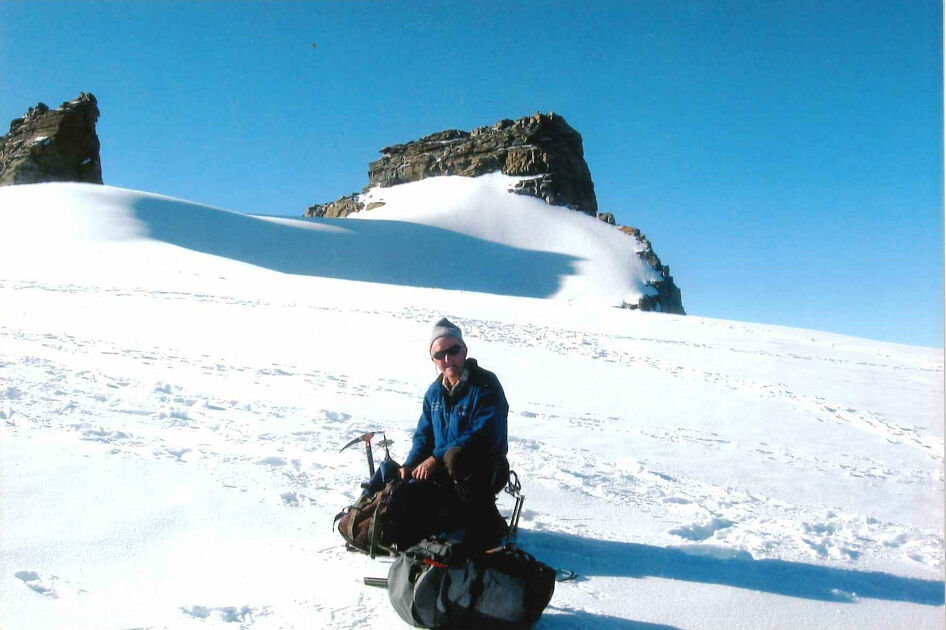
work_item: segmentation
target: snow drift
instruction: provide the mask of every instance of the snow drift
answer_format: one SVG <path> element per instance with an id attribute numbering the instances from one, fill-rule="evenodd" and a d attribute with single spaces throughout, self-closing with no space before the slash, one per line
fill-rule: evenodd
<path id="1" fill-rule="evenodd" d="M 495 294 L 572 300 L 617 306 L 657 293 L 648 283 L 660 278 L 638 258 L 638 242 L 596 219 L 562 208 L 552 207 L 539 200 L 505 192 L 517 179 L 498 174 L 478 178 L 444 177 L 372 191 L 371 199 L 385 198 L 387 207 L 355 216 L 371 220 L 301 219 L 250 216 L 151 194 L 83 184 L 54 184 L 12 187 L 0 191 L 0 202 L 4 207 L 0 229 L 11 235 L 26 230 L 43 235 L 24 249 L 25 243 L 8 242 L 22 261 L 60 263 L 65 249 L 101 248 L 104 243 L 148 240 L 284 273 Z M 152 266 L 188 266 L 173 249 L 161 248 L 151 252 Z"/>

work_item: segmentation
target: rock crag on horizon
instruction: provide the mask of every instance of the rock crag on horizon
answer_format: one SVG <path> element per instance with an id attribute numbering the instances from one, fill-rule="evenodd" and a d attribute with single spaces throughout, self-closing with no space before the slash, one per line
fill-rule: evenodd
<path id="1" fill-rule="evenodd" d="M 442 175 L 477 176 L 498 171 L 510 176 L 531 178 L 520 183 L 514 192 L 541 198 L 551 205 L 564 206 L 594 216 L 598 208 L 590 171 L 584 158 L 582 138 L 559 114 L 536 114 L 516 120 L 503 119 L 488 127 L 481 127 L 468 132 L 457 130 L 442 131 L 412 142 L 385 147 L 381 151 L 382 157 L 369 165 L 369 187 L 378 185 L 385 187 Z"/>
<path id="2" fill-rule="evenodd" d="M 100 159 L 100 145 L 95 126 L 99 116 L 96 98 L 90 93 L 83 92 L 75 99 L 65 102 L 57 109 L 51 109 L 42 102 L 30 108 L 24 116 L 11 121 L 9 132 L 0 138 L 0 186 L 7 185 L 53 182 L 81 182 L 103 184 Z"/>
<path id="3" fill-rule="evenodd" d="M 515 120 L 503 119 L 490 126 L 480 127 L 469 132 L 458 130 L 441 131 L 407 143 L 391 145 L 380 150 L 381 158 L 368 165 L 368 184 L 361 192 L 343 196 L 334 201 L 310 206 L 303 216 L 319 218 L 343 218 L 353 213 L 371 210 L 383 204 L 365 204 L 360 196 L 375 186 L 386 187 L 447 175 L 474 177 L 497 172 L 523 178 L 510 192 L 538 197 L 551 205 L 564 206 L 602 220 L 638 240 L 640 258 L 659 274 L 661 279 L 653 284 L 658 295 L 642 297 L 638 304 L 623 304 L 625 308 L 685 314 L 679 288 L 675 285 L 668 266 L 664 266 L 654 252 L 651 244 L 637 228 L 617 226 L 612 213 L 599 213 L 590 170 L 584 158 L 582 136 L 560 116 L 551 112 L 547 114 L 538 113 Z"/>
<path id="4" fill-rule="evenodd" d="M 590 171 L 584 158 L 581 136 L 559 114 L 536 114 L 516 120 L 504 119 L 492 125 L 470 131 L 452 130 L 441 131 L 407 143 L 393 145 L 380 149 L 381 158 L 369 164 L 368 171 L 369 182 L 362 192 L 376 186 L 385 187 L 422 180 L 430 177 L 452 175 L 474 177 L 498 171 L 511 176 L 530 178 L 519 183 L 513 192 L 537 197 L 552 205 L 565 206 L 592 216 L 597 214 L 597 203 Z M 328 203 L 312 205 L 304 216 L 338 218 L 366 209 L 358 199 L 358 192 Z"/>

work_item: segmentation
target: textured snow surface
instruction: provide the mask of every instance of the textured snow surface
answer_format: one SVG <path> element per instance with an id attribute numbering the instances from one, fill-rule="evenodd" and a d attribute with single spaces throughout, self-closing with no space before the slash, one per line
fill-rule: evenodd
<path id="1" fill-rule="evenodd" d="M 807 330 L 622 310 L 571 297 L 603 281 L 590 249 L 547 246 L 536 234 L 560 234 L 558 209 L 526 208 L 554 225 L 532 222 L 535 242 L 489 229 L 497 214 L 485 212 L 480 223 L 455 208 L 412 215 L 393 201 L 372 221 L 313 221 L 253 218 L 176 200 L 100 186 L 44 185 L 0 188 L 0 626 L 6 630 L 45 628 L 404 628 L 382 590 L 362 586 L 363 576 L 386 576 L 386 563 L 346 552 L 331 524 L 334 514 L 354 499 L 366 470 L 363 452 L 338 448 L 365 430 L 385 430 L 395 458 L 406 455 L 424 390 L 435 375 L 424 348 L 432 321 L 445 314 L 462 327 L 472 355 L 501 378 L 510 402 L 510 460 L 525 485 L 520 543 L 542 560 L 581 574 L 575 582 L 559 584 L 538 629 L 942 628 L 944 622 L 943 459 L 943 352 L 895 345 Z M 518 264 L 499 279 L 490 277 L 505 254 Z M 476 191 L 455 187 L 453 199 L 472 199 Z"/>

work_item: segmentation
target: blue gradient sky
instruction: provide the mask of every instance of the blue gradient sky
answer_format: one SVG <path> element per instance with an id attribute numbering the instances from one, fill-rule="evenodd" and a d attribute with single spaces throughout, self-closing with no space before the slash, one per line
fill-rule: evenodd
<path id="1" fill-rule="evenodd" d="M 367 166 L 381 147 L 449 128 L 468 129 L 541 111 L 559 112 L 581 133 L 601 209 L 644 231 L 681 288 L 689 314 L 819 329 L 902 343 L 943 345 L 943 22 L 939 1 L 736 1 L 532 2 L 0 2 L 0 121 L 4 124 L 41 100 L 51 106 L 89 90 L 99 98 L 103 173 L 106 184 L 175 196 L 246 212 L 298 215 L 309 205 L 358 190 L 367 183 Z"/>

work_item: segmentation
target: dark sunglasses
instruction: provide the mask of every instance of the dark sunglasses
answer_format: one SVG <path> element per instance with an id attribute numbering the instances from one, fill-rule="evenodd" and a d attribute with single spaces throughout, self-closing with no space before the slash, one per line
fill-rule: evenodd
<path id="1" fill-rule="evenodd" d="M 436 360 L 441 361 L 447 356 L 454 356 L 461 352 L 462 346 L 458 344 L 444 350 L 435 353 L 431 356 Z"/>

